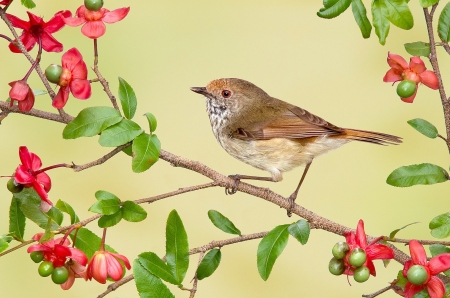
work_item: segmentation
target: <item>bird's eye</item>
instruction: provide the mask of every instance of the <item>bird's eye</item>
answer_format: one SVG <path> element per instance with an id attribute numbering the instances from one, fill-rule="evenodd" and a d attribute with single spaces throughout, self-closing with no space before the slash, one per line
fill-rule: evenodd
<path id="1" fill-rule="evenodd" d="M 231 91 L 227 90 L 223 90 L 222 93 L 221 93 L 224 98 L 229 98 L 231 95 Z"/>

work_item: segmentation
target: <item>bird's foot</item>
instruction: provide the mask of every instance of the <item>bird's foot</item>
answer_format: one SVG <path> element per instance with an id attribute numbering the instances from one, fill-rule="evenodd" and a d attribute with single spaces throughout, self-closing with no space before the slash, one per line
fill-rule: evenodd
<path id="1" fill-rule="evenodd" d="M 290 205 L 290 206 L 287 210 L 287 216 L 290 217 L 292 216 L 292 212 L 294 208 L 295 204 L 295 201 L 297 197 L 297 193 L 295 191 L 294 193 L 290 195 L 287 199 L 289 201 Z"/>
<path id="2" fill-rule="evenodd" d="M 225 190 L 226 195 L 232 195 L 236 193 L 237 191 L 238 186 L 240 182 L 240 175 L 236 175 L 238 174 L 234 175 L 229 175 L 228 177 L 234 180 L 234 184 L 232 188 L 226 187 Z"/>

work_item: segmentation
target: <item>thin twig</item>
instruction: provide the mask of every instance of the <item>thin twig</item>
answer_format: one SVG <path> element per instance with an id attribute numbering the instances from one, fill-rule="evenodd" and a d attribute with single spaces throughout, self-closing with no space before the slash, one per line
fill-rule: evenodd
<path id="1" fill-rule="evenodd" d="M 387 291 L 392 289 L 397 290 L 401 289 L 401 288 L 394 285 L 390 285 L 374 293 L 370 294 L 362 295 L 362 297 L 369 298 L 374 298 L 378 296 Z"/>
<path id="2" fill-rule="evenodd" d="M 450 242 L 448 241 L 422 240 L 416 240 L 423 245 L 429 245 L 440 244 L 446 246 L 450 246 Z M 386 237 L 385 241 L 393 242 L 397 243 L 401 243 L 410 244 L 408 243 L 412 240 L 410 239 L 402 239 L 396 238 L 392 240 L 387 237 Z"/>
<path id="3" fill-rule="evenodd" d="M 65 118 L 60 115 L 54 113 L 46 112 L 41 110 L 35 109 L 34 108 L 27 112 L 23 112 L 19 110 L 18 106 L 14 106 L 10 107 L 8 103 L 4 101 L 0 101 L 0 109 L 4 111 L 6 111 L 10 113 L 17 113 L 35 117 L 53 121 L 62 123 L 66 124 L 74 118 L 70 116 L 68 114 L 66 118 Z"/>
<path id="4" fill-rule="evenodd" d="M 107 154 L 98 159 L 88 163 L 81 165 L 73 165 L 72 167 L 76 173 L 86 169 L 102 164 L 127 147 L 131 145 L 131 143 L 128 143 L 117 147 L 113 150 Z"/>
<path id="5" fill-rule="evenodd" d="M 16 250 L 21 248 L 22 247 L 26 246 L 36 241 L 37 240 L 29 240 L 25 241 L 16 246 L 13 247 L 0 253 L 0 257 Z"/>

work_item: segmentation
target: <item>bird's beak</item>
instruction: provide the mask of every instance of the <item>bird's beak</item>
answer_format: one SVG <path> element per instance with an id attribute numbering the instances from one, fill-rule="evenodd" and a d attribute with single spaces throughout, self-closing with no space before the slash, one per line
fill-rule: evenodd
<path id="1" fill-rule="evenodd" d="M 205 87 L 191 87 L 190 90 L 197 93 L 201 94 L 207 97 L 210 97 L 211 95 L 206 89 Z"/>

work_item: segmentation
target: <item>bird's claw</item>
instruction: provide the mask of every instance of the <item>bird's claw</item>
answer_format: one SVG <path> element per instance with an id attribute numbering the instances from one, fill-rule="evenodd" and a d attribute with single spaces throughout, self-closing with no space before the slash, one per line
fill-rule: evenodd
<path id="1" fill-rule="evenodd" d="M 290 206 L 287 210 L 287 216 L 290 217 L 292 216 L 293 211 L 295 203 L 295 201 L 296 197 L 297 197 L 295 193 L 291 194 L 287 199 L 289 201 L 290 205 Z"/>
<path id="2" fill-rule="evenodd" d="M 239 175 L 230 175 L 228 177 L 234 180 L 234 184 L 232 188 L 226 187 L 225 190 L 226 195 L 232 195 L 236 193 L 237 191 L 238 186 L 240 182 L 240 178 Z"/>

